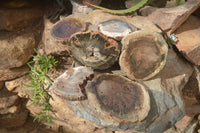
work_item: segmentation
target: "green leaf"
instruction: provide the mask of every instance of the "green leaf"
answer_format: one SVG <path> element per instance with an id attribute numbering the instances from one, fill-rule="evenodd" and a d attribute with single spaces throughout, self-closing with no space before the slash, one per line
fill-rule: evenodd
<path id="1" fill-rule="evenodd" d="M 185 3 L 185 0 L 176 0 L 177 5 L 180 5 Z"/>

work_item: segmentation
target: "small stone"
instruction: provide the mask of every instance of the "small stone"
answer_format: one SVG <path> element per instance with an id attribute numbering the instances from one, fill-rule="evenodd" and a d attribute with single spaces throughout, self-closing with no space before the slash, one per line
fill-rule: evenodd
<path id="1" fill-rule="evenodd" d="M 22 83 L 25 84 L 30 85 L 30 77 L 27 75 L 25 75 L 21 77 L 10 81 L 6 81 L 5 84 L 5 85 L 9 92 L 10 91 L 16 93 L 17 93 L 18 96 L 24 98 L 32 98 L 33 96 L 33 92 L 29 90 L 24 89 L 28 87 L 22 85 Z"/>
<path id="2" fill-rule="evenodd" d="M 0 109 L 0 115 L 10 114 L 14 114 L 19 112 L 21 108 L 21 106 L 19 105 L 15 106 L 12 106 L 8 108 L 6 108 Z"/>
<path id="3" fill-rule="evenodd" d="M 192 63 L 193 63 L 200 66 L 200 18 L 199 18 L 195 16 L 190 16 L 185 23 L 178 28 L 175 32 L 176 35 L 179 41 L 178 42 L 176 45 L 176 46 L 180 52 L 184 55 L 184 57 Z"/>
<path id="4" fill-rule="evenodd" d="M 0 109 L 10 107 L 17 104 L 18 103 L 20 99 L 19 98 L 16 94 L 9 92 L 7 89 L 3 88 L 5 89 L 1 90 L 0 97 Z"/>
<path id="5" fill-rule="evenodd" d="M 26 72 L 29 71 L 28 65 L 27 67 L 26 65 L 18 68 L 14 68 L 8 69 L 0 70 L 0 81 L 12 80 L 12 79 L 25 75 Z"/>
<path id="6" fill-rule="evenodd" d="M 190 117 L 192 116 L 186 116 L 188 115 L 185 116 L 179 121 L 175 124 L 175 127 L 180 130 L 183 131 L 186 129 L 191 122 L 193 120 L 194 116 Z"/>
<path id="7" fill-rule="evenodd" d="M 157 24 L 161 29 L 170 33 L 173 33 L 182 23 L 186 21 L 190 14 L 192 14 L 200 5 L 200 1 L 198 0 L 192 0 L 194 1 L 189 1 L 182 5 L 170 8 L 158 8 L 147 6 L 145 8 L 141 9 L 141 12 L 142 16 L 145 16 L 155 24 Z"/>

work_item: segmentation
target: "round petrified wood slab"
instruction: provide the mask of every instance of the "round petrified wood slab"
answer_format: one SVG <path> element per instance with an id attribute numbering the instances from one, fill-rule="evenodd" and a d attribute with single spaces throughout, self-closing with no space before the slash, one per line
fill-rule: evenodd
<path id="1" fill-rule="evenodd" d="M 53 25 L 50 31 L 51 34 L 54 39 L 62 41 L 69 39 L 71 35 L 72 35 L 77 32 L 84 31 L 85 29 L 85 22 L 84 24 L 81 20 L 74 18 L 67 18 L 63 19 L 59 21 Z"/>
<path id="2" fill-rule="evenodd" d="M 85 89 L 86 83 L 87 85 L 87 81 L 93 74 L 93 70 L 87 67 L 79 66 L 81 67 L 72 68 L 68 70 L 58 77 L 54 82 L 52 86 L 51 91 L 58 96 L 65 99 L 74 101 L 75 100 L 82 100 L 86 98 Z"/>
<path id="3" fill-rule="evenodd" d="M 97 69 L 101 70 L 106 69 L 113 65 L 118 58 L 120 51 L 119 44 L 115 41 L 111 39 L 109 39 L 101 34 L 97 32 L 88 31 L 86 32 L 80 32 L 75 34 L 70 38 L 68 42 L 69 42 L 70 50 L 73 57 L 76 60 L 82 64 L 86 66 L 92 67 L 93 69 Z"/>
<path id="4" fill-rule="evenodd" d="M 103 34 L 109 37 L 113 38 L 117 40 L 120 40 L 125 36 L 132 32 L 137 30 L 137 28 L 133 26 L 129 26 L 131 25 L 121 20 L 114 19 L 116 20 L 109 20 L 102 23 L 98 25 L 98 30 Z"/>
<path id="5" fill-rule="evenodd" d="M 119 61 L 121 69 L 125 72 L 128 77 L 129 78 L 133 80 L 146 80 L 154 76 L 162 69 L 165 64 L 168 50 L 168 46 L 163 37 L 158 33 L 150 31 L 144 30 L 140 31 L 137 31 L 126 36 L 122 41 L 123 46 Z"/>
<path id="6" fill-rule="evenodd" d="M 102 112 L 102 116 L 108 119 L 111 119 L 118 122 L 119 123 L 131 123 L 140 121 L 146 118 L 150 109 L 150 100 L 149 95 L 147 91 L 144 87 L 144 86 L 136 82 L 134 82 L 124 77 L 118 75 L 110 74 L 101 74 L 94 77 L 94 79 L 86 86 L 86 90 L 89 102 L 96 108 L 98 112 Z"/>

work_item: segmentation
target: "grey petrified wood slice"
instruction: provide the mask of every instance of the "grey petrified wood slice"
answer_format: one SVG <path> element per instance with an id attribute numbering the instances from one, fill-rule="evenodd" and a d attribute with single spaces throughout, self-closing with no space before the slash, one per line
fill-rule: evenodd
<path id="1" fill-rule="evenodd" d="M 82 100 L 86 98 L 85 90 L 85 86 L 86 86 L 88 78 L 90 78 L 91 75 L 93 75 L 93 70 L 87 67 L 79 66 L 81 67 L 72 68 L 68 70 L 61 75 L 54 81 L 51 91 L 56 95 L 60 97 L 65 99 L 74 101 L 75 100 Z"/>
<path id="2" fill-rule="evenodd" d="M 117 19 L 114 19 L 110 20 L 103 22 L 98 25 L 98 30 L 103 34 L 107 36 L 115 39 L 120 41 L 122 38 L 130 33 L 135 31 L 138 30 L 136 27 L 124 21 Z"/>
<path id="3" fill-rule="evenodd" d="M 110 39 L 103 35 L 98 32 L 88 31 L 86 32 L 80 32 L 75 34 L 69 39 L 68 44 L 70 48 L 71 54 L 75 60 L 76 60 L 80 63 L 86 66 L 91 67 L 94 69 L 104 70 L 112 66 L 117 60 L 119 56 L 120 50 L 119 44 L 115 41 L 112 39 Z"/>

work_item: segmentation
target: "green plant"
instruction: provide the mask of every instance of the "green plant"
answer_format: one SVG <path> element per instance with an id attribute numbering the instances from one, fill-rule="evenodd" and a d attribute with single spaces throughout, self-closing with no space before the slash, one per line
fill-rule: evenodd
<path id="1" fill-rule="evenodd" d="M 120 10 L 113 10 L 105 8 L 100 6 L 94 5 L 88 2 L 85 2 L 85 4 L 86 4 L 93 7 L 104 10 L 111 13 L 116 14 L 123 14 L 133 12 L 139 9 L 144 6 L 144 5 L 148 3 L 149 0 L 133 0 L 132 7 L 128 9 Z"/>
<path id="2" fill-rule="evenodd" d="M 177 5 L 180 5 L 185 3 L 185 0 L 176 0 Z"/>
<path id="3" fill-rule="evenodd" d="M 94 5 L 88 2 L 84 2 L 88 5 L 99 9 L 101 9 L 114 14 L 122 14 L 134 12 L 139 9 L 146 5 L 150 5 L 158 7 L 157 6 L 156 2 L 159 0 L 133 0 L 133 2 L 131 8 L 122 10 L 113 10 L 106 8 L 100 6 Z M 180 5 L 185 3 L 185 0 L 176 0 L 177 5 Z M 166 1 L 162 1 L 165 2 L 166 4 Z"/>
<path id="4" fill-rule="evenodd" d="M 52 85 L 52 81 L 50 79 L 47 75 L 48 70 L 54 67 L 54 65 L 58 62 L 53 58 L 55 57 L 49 57 L 45 55 L 43 56 L 38 52 L 36 50 L 34 51 L 38 54 L 37 55 L 33 56 L 33 61 L 28 62 L 27 64 L 31 70 L 28 72 L 30 76 L 30 82 L 27 84 L 22 83 L 22 85 L 26 87 L 26 88 L 24 89 L 33 91 L 33 97 L 31 98 L 30 99 L 32 103 L 31 105 L 34 104 L 40 105 L 41 107 L 41 108 L 40 112 L 32 116 L 36 117 L 34 119 L 35 122 L 37 120 L 42 123 L 51 122 L 50 115 L 49 117 L 49 112 L 52 112 L 52 107 L 49 102 L 49 101 L 51 97 L 48 93 L 48 90 L 51 85 Z"/>

